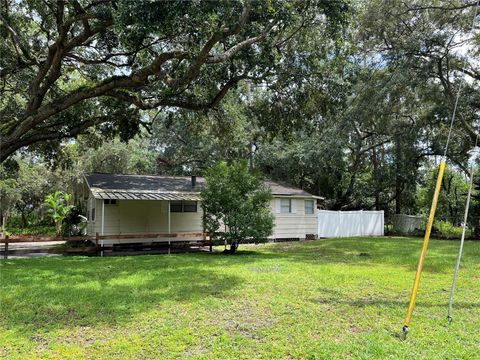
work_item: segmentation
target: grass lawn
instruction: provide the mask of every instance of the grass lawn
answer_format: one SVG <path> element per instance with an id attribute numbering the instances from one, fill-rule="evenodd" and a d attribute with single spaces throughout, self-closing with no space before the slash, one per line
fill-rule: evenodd
<path id="1" fill-rule="evenodd" d="M 235 256 L 214 253 L 98 258 L 77 257 L 28 259 L 0 261 L 0 358 L 104 359 L 239 358 L 371 359 L 378 358 L 479 359 L 480 353 L 480 242 L 467 242 L 458 283 L 453 322 L 449 328 L 446 319 L 449 293 L 458 242 L 432 240 L 408 339 L 404 342 L 399 337 L 407 306 L 422 240 L 403 238 L 353 238 L 246 246 Z"/>

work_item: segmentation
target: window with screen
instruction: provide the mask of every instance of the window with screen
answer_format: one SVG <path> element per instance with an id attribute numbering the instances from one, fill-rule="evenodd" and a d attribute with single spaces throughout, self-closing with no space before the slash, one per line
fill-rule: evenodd
<path id="1" fill-rule="evenodd" d="M 117 205 L 117 200 L 115 199 L 104 199 L 104 204 L 107 205 Z"/>
<path id="2" fill-rule="evenodd" d="M 186 212 L 197 212 L 197 202 L 195 201 L 184 201 L 183 204 L 183 211 Z"/>
<path id="3" fill-rule="evenodd" d="M 291 199 L 280 199 L 280 212 L 283 213 L 290 213 L 292 212 Z"/>
<path id="4" fill-rule="evenodd" d="M 305 214 L 314 214 L 314 200 L 305 200 Z"/>
<path id="5" fill-rule="evenodd" d="M 171 201 L 170 204 L 170 212 L 182 212 L 183 207 L 182 206 L 182 201 Z"/>
<path id="6" fill-rule="evenodd" d="M 170 204 L 170 212 L 197 212 L 197 202 L 195 201 L 171 201 Z"/>

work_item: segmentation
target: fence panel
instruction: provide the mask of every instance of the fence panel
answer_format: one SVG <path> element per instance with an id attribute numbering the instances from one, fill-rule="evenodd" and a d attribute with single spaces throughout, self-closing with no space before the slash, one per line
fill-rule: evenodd
<path id="1" fill-rule="evenodd" d="M 394 233 L 398 234 L 402 234 L 406 235 L 411 234 L 417 230 L 422 231 L 425 229 L 426 220 L 425 217 L 413 215 L 399 214 L 395 214 L 393 218 L 393 229 Z"/>
<path id="2" fill-rule="evenodd" d="M 384 236 L 384 211 L 336 211 L 320 210 L 318 213 L 318 237 L 343 237 L 366 236 Z"/>

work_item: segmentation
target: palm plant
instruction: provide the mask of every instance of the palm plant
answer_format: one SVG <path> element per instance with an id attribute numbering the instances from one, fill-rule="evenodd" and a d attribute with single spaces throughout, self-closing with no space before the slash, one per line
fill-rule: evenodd
<path id="1" fill-rule="evenodd" d="M 62 224 L 66 216 L 73 206 L 69 204 L 72 198 L 72 195 L 61 191 L 57 191 L 52 193 L 46 197 L 45 202 L 49 212 L 52 216 L 55 223 L 57 236 L 61 235 L 62 231 Z"/>

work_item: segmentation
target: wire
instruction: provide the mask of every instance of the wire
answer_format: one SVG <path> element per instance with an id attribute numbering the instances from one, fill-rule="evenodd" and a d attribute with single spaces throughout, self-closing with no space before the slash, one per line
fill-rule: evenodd
<path id="1" fill-rule="evenodd" d="M 443 158 L 444 159 L 446 159 L 446 157 L 451 137 L 453 126 L 456 116 L 458 104 L 461 93 L 463 87 L 464 81 L 460 81 L 458 88 L 455 102 L 449 129 L 447 140 L 444 151 Z M 471 32 L 473 32 L 474 31 L 476 19 L 480 2 L 480 0 L 477 0 L 475 7 L 474 14 L 471 27 Z M 465 57 L 462 69 L 466 70 L 467 62 L 467 57 Z"/>
<path id="2" fill-rule="evenodd" d="M 467 221 L 471 196 L 473 186 L 474 170 L 474 162 L 472 162 L 470 173 L 470 181 L 465 208 L 464 219 L 462 227 L 462 232 L 460 245 L 456 261 L 453 279 L 450 292 L 450 297 L 447 317 L 449 324 L 453 321 L 452 315 L 454 296 L 455 290 L 461 259 L 462 257 L 467 225 Z M 478 131 L 477 133 L 475 143 L 475 151 L 477 147 L 479 136 Z"/>
<path id="3" fill-rule="evenodd" d="M 405 339 L 409 330 L 409 325 L 414 308 L 419 286 L 427 251 L 429 241 L 440 192 L 446 161 L 446 157 L 453 127 L 457 111 L 458 104 L 461 93 L 463 82 L 464 80 L 460 82 L 457 93 L 451 120 L 444 152 L 439 168 L 438 176 L 429 216 L 427 223 L 425 234 L 422 245 L 422 248 L 418 264 L 413 287 L 405 320 L 404 320 L 402 329 L 403 335 L 403 339 Z M 474 30 L 480 0 L 477 0 L 474 12 L 471 31 L 472 33 Z M 463 68 L 464 70 L 467 65 L 467 58 L 465 57 Z M 458 267 L 459 265 L 459 259 L 458 262 Z"/>

